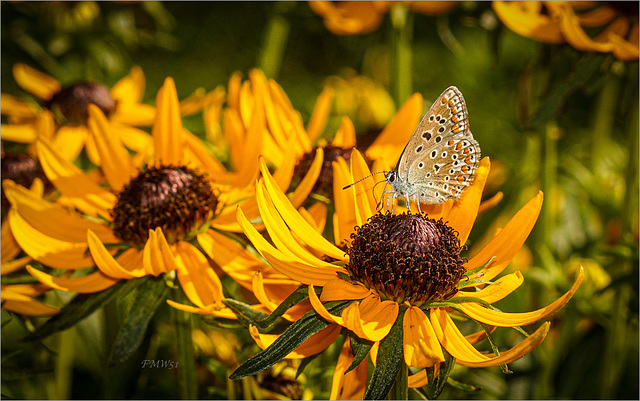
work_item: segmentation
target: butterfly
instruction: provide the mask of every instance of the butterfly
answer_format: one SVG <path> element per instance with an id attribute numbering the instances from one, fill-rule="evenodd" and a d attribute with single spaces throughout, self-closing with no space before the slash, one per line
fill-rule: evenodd
<path id="1" fill-rule="evenodd" d="M 472 183 L 481 155 L 480 146 L 469 130 L 468 113 L 462 93 L 454 86 L 449 86 L 438 98 L 423 118 L 407 143 L 394 169 L 384 173 L 386 182 L 379 205 L 380 206 L 387 195 L 386 210 L 392 201 L 392 211 L 395 204 L 395 198 L 399 196 L 405 198 L 407 210 L 410 211 L 410 201 L 414 199 L 420 212 L 420 202 L 437 205 L 451 199 L 458 200 L 464 189 Z M 387 185 L 391 186 L 392 190 L 387 190 Z"/>

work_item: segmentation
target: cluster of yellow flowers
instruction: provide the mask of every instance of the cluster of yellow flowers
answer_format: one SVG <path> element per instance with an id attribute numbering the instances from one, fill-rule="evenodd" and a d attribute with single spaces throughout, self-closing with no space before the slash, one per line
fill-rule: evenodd
<path id="1" fill-rule="evenodd" d="M 484 339 L 496 327 L 517 327 L 543 320 L 557 311 L 569 300 L 582 281 L 582 270 L 571 289 L 552 304 L 530 313 L 507 313 L 490 306 L 509 294 L 523 282 L 522 274 L 515 272 L 493 280 L 505 269 L 532 230 L 542 206 L 542 192 L 535 196 L 479 251 L 462 264 L 464 277 L 445 284 L 454 297 L 440 298 L 432 293 L 410 299 L 402 279 L 381 290 L 375 273 L 366 284 L 352 276 L 355 237 L 360 243 L 374 240 L 362 234 L 365 224 L 374 224 L 380 189 L 371 177 L 345 191 L 342 187 L 392 166 L 421 118 L 423 98 L 417 93 L 404 104 L 364 153 L 356 149 L 356 134 L 352 122 L 345 117 L 330 143 L 321 138 L 331 108 L 333 92 L 329 87 L 320 94 L 306 127 L 281 86 L 254 69 L 245 82 L 235 73 L 226 85 L 209 92 L 199 91 L 179 102 L 173 79 L 167 78 L 156 96 L 155 107 L 140 103 L 144 90 L 144 73 L 136 67 L 111 89 L 95 83 L 78 83 L 64 89 L 55 79 L 21 64 L 14 66 L 15 81 L 41 101 L 41 107 L 2 93 L 2 112 L 8 122 L 2 125 L 2 140 L 28 144 L 25 152 L 41 166 L 42 175 L 25 182 L 4 173 L 10 155 L 3 154 L 3 193 L 10 205 L 2 214 L 2 276 L 24 269 L 38 282 L 2 285 L 2 308 L 32 317 L 59 314 L 60 308 L 40 302 L 37 298 L 51 290 L 88 294 L 102 292 L 123 281 L 157 275 L 181 289 L 191 304 L 169 299 L 168 304 L 183 311 L 235 320 L 239 312 L 229 301 L 219 276 L 225 274 L 253 294 L 258 303 L 246 306 L 268 315 L 293 294 L 301 294 L 301 301 L 278 315 L 290 322 L 301 322 L 310 314 L 320 317 L 323 324 L 282 357 L 300 358 L 319 353 L 335 342 L 343 329 L 349 331 L 333 375 L 332 398 L 361 398 L 365 393 L 368 366 L 354 353 L 354 341 L 366 342 L 373 362 L 385 347 L 385 340 L 399 335 L 404 363 L 413 369 L 407 383 L 414 388 L 427 384 L 429 368 L 437 370 L 449 354 L 464 366 L 477 367 L 503 365 L 523 356 L 542 342 L 550 327 L 546 322 L 509 351 L 482 354 L 472 345 Z M 491 165 L 488 157 L 483 158 L 472 182 L 458 201 L 423 207 L 428 217 L 452 229 L 458 259 L 482 205 L 481 200 Z M 184 128 L 181 116 L 202 112 L 206 133 L 198 137 Z M 251 323 L 249 330 L 259 347 L 266 348 L 280 338 Z M 477 321 L 489 329 L 463 335 L 451 315 Z M 392 269 L 397 260 L 388 261 L 383 255 L 358 267 L 372 273 L 373 264 Z M 209 148 L 214 146 L 229 159 L 220 161 Z M 407 231 L 406 243 L 419 243 L 421 239 Z M 330 190 L 315 196 L 320 180 Z M 86 154 L 84 170 L 73 163 Z M 151 125 L 150 134 L 141 128 Z"/>

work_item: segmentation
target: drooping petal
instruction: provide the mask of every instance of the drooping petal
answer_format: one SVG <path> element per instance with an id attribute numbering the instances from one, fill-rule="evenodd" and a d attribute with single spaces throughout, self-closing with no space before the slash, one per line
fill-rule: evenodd
<path id="1" fill-rule="evenodd" d="M 522 313 L 512 313 L 500 312 L 489 309 L 475 303 L 468 303 L 458 304 L 461 311 L 471 318 L 484 323 L 500 327 L 506 327 L 521 326 L 531 324 L 546 318 L 558 311 L 569 301 L 580 285 L 584 277 L 584 268 L 580 267 L 578 275 L 571 289 L 562 296 L 552 303 L 543 308 L 534 311 Z"/>
<path id="2" fill-rule="evenodd" d="M 522 207 L 497 235 L 477 254 L 465 265 L 465 269 L 470 270 L 479 267 L 486 263 L 492 256 L 496 257 L 488 267 L 482 270 L 484 280 L 490 280 L 501 272 L 508 264 L 522 246 L 536 222 L 541 209 L 543 197 L 542 192 L 540 192 Z"/>
<path id="3" fill-rule="evenodd" d="M 340 333 L 340 326 L 336 325 L 331 325 L 323 329 L 312 335 L 293 351 L 283 358 L 286 359 L 293 359 L 304 358 L 318 353 L 323 351 L 337 339 Z M 280 335 L 266 334 L 259 333 L 256 327 L 252 325 L 249 328 L 250 333 L 258 345 L 263 349 L 271 345 Z"/>
<path id="4" fill-rule="evenodd" d="M 154 164 L 157 166 L 173 164 L 176 165 L 184 161 L 184 148 L 183 127 L 180 114 L 179 105 L 175 84 L 172 78 L 166 77 L 164 84 L 158 92 L 156 99 L 157 115 L 152 130 L 152 134 L 154 141 Z"/>
<path id="5" fill-rule="evenodd" d="M 354 360 L 354 356 L 351 347 L 349 337 L 344 343 L 333 374 L 331 393 L 329 399 L 334 400 L 359 400 L 363 398 L 366 387 L 367 375 L 367 365 L 366 361 L 361 362 L 355 369 L 345 374 L 346 371 Z"/>
<path id="6" fill-rule="evenodd" d="M 100 166 L 108 181 L 112 189 L 117 192 L 121 190 L 130 180 L 130 178 L 136 175 L 136 171 L 126 149 L 123 145 L 118 135 L 114 134 L 112 127 L 102 111 L 96 105 L 90 104 L 88 107 L 88 126 L 92 133 L 100 158 Z"/>
<path id="7" fill-rule="evenodd" d="M 9 261 L 19 254 L 21 250 L 18 244 L 12 234 L 8 219 L 3 219 L 1 226 L 1 231 L 0 238 L 1 242 L 0 255 L 0 262 L 3 264 Z"/>
<path id="8" fill-rule="evenodd" d="M 369 296 L 363 300 L 360 304 L 354 303 L 350 305 L 341 313 L 344 320 L 345 326 L 361 338 L 365 338 L 371 341 L 380 341 L 389 333 L 398 316 L 399 306 L 396 302 L 390 301 L 380 301 L 377 296 Z"/>
<path id="9" fill-rule="evenodd" d="M 20 87 L 42 100 L 49 100 L 53 95 L 61 90 L 60 82 L 50 76 L 21 63 L 16 63 L 13 67 L 13 72 L 14 78 Z"/>
<path id="10" fill-rule="evenodd" d="M 157 110 L 153 106 L 139 103 L 126 103 L 117 108 L 114 114 L 110 116 L 110 120 L 116 123 L 129 125 L 132 126 L 148 126 L 154 123 L 157 117 Z"/>
<path id="11" fill-rule="evenodd" d="M 181 304 L 171 300 L 167 300 L 167 303 L 174 308 L 191 313 L 203 315 L 209 315 L 225 319 L 237 319 L 237 315 L 232 311 L 228 308 L 216 309 L 219 308 L 215 305 L 210 305 L 204 308 L 196 307 L 188 305 Z"/>
<path id="12" fill-rule="evenodd" d="M 128 148 L 136 152 L 142 152 L 152 147 L 153 143 L 152 137 L 147 133 L 137 128 L 110 120 L 111 131 L 113 135 L 117 135 L 122 143 Z"/>
<path id="13" fill-rule="evenodd" d="M 35 105 L 25 102 L 14 96 L 3 93 L 0 96 L 0 111 L 2 115 L 6 115 L 20 120 L 27 119 L 29 120 L 35 117 L 39 109 Z"/>
<path id="14" fill-rule="evenodd" d="M 120 280 L 112 278 L 99 271 L 78 278 L 60 277 L 55 277 L 45 273 L 30 266 L 27 267 L 28 272 L 40 282 L 48 286 L 62 291 L 82 293 L 92 293 L 102 291 L 112 286 Z"/>
<path id="15" fill-rule="evenodd" d="M 21 258 L 1 263 L 0 268 L 0 275 L 4 275 L 12 273 L 19 270 L 29 263 L 34 260 L 30 256 L 26 256 Z"/>
<path id="16" fill-rule="evenodd" d="M 343 279 L 336 279 L 326 283 L 321 294 L 320 299 L 324 302 L 343 300 L 356 300 L 365 298 L 372 294 L 372 291 L 359 284 L 355 284 Z"/>
<path id="17" fill-rule="evenodd" d="M 87 214 L 93 216 L 99 215 L 107 219 L 111 219 L 108 210 L 116 203 L 116 196 L 112 193 L 103 189 L 89 178 L 79 169 L 70 162 L 59 156 L 51 146 L 44 141 L 38 139 L 37 144 L 38 154 L 44 171 L 48 178 L 56 188 L 66 195 L 75 206 Z"/>
<path id="18" fill-rule="evenodd" d="M 101 240 L 110 243 L 120 242 L 114 235 L 110 227 L 106 225 L 94 222 L 84 218 L 77 214 L 71 213 L 56 205 L 44 200 L 41 196 L 9 180 L 4 180 L 3 185 L 6 196 L 23 219 L 35 229 L 45 235 L 59 240 L 71 242 L 82 242 L 86 241 L 87 230 L 93 230 Z"/>
<path id="19" fill-rule="evenodd" d="M 129 270 L 124 268 L 109 252 L 97 236 L 90 230 L 87 231 L 87 241 L 91 254 L 96 265 L 104 274 L 115 279 L 127 279 L 144 276 L 145 273 L 141 265 L 137 270 Z M 127 251 L 140 252 L 134 249 L 133 248 Z"/>
<path id="20" fill-rule="evenodd" d="M 531 38 L 547 43 L 562 43 L 565 41 L 563 37 L 558 23 L 547 15 L 543 15 L 540 11 L 542 4 L 541 2 L 516 2 L 496 1 L 492 3 L 493 9 L 502 22 L 510 29 L 523 36 Z"/>
<path id="21" fill-rule="evenodd" d="M 176 257 L 177 273 L 181 286 L 188 297 L 193 303 L 199 306 L 207 306 L 215 304 L 222 308 L 222 301 L 224 297 L 222 289 L 222 284 L 218 276 L 208 262 L 205 256 L 194 246 L 184 241 L 179 241 L 176 246 Z"/>
<path id="22" fill-rule="evenodd" d="M 154 230 L 149 229 L 149 238 L 144 246 L 143 255 L 143 264 L 145 272 L 152 275 L 157 276 L 163 273 L 167 273 L 177 269 L 177 266 L 174 254 L 163 233 L 161 228 L 158 227 Z"/>
<path id="23" fill-rule="evenodd" d="M 2 308 L 22 315 L 31 316 L 50 316 L 59 312 L 59 308 L 44 304 L 32 298 L 45 292 L 48 288 L 40 284 L 32 284 L 28 285 L 5 285 L 0 292 L 0 296 L 2 303 Z"/>
<path id="24" fill-rule="evenodd" d="M 0 124 L 0 135 L 2 140 L 6 140 L 14 142 L 23 143 L 31 143 L 35 141 L 37 137 L 37 133 L 34 124 L 30 123 L 26 124 Z"/>
<path id="25" fill-rule="evenodd" d="M 93 261 L 90 255 L 86 251 L 88 246 L 86 242 L 72 242 L 59 240 L 48 236 L 42 233 L 29 224 L 15 209 L 11 209 L 7 217 L 9 221 L 13 235 L 20 247 L 30 256 L 36 260 L 44 264 L 55 268 L 66 269 L 78 269 L 93 266 Z"/>
<path id="26" fill-rule="evenodd" d="M 403 335 L 404 357 L 407 365 L 418 368 L 430 367 L 445 360 L 439 343 L 432 326 L 424 312 L 420 309 L 412 306 L 405 313 L 403 321 Z"/>

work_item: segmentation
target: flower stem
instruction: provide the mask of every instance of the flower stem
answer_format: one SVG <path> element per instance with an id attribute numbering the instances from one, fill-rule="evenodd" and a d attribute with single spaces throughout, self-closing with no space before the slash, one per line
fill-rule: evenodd
<path id="1" fill-rule="evenodd" d="M 605 74 L 604 83 L 597 102 L 595 110 L 592 141 L 591 162 L 592 171 L 597 171 L 605 153 L 612 135 L 614 118 L 616 114 L 616 108 L 618 104 L 617 99 L 620 93 L 620 76 L 610 69 Z"/>
<path id="2" fill-rule="evenodd" d="M 263 71 L 267 78 L 277 78 L 279 73 L 284 51 L 287 43 L 290 29 L 290 25 L 286 18 L 282 16 L 282 11 L 289 6 L 279 2 L 274 5 L 274 9 L 265 29 L 264 39 L 260 53 L 258 63 L 259 68 Z"/>
<path id="3" fill-rule="evenodd" d="M 404 103 L 410 96 L 412 91 L 412 46 L 413 16 L 405 5 L 401 3 L 396 3 L 391 9 L 392 33 L 392 38 L 393 78 L 392 80 L 394 101 L 398 107 Z"/>
<path id="4" fill-rule="evenodd" d="M 404 361 L 398 373 L 396 380 L 389 394 L 389 399 L 394 400 L 408 400 L 408 367 Z"/>
<path id="5" fill-rule="evenodd" d="M 182 399 L 197 399 L 198 395 L 197 386 L 197 381 L 195 369 L 195 360 L 192 339 L 192 314 L 185 312 L 171 307 L 171 315 L 176 332 L 177 348 L 178 353 L 177 357 L 178 361 L 178 378 L 180 395 Z M 180 289 L 173 290 L 174 298 L 178 302 L 186 302 L 184 295 Z"/>

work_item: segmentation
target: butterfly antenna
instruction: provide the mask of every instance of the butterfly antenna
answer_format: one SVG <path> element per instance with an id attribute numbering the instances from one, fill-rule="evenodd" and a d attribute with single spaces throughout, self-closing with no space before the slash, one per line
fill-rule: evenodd
<path id="1" fill-rule="evenodd" d="M 373 173 L 358 180 L 344 187 L 343 186 L 343 190 L 347 189 L 356 184 L 360 182 L 377 174 L 382 174 L 382 173 L 386 174 L 388 172 L 384 171 L 378 171 L 380 172 Z"/>

